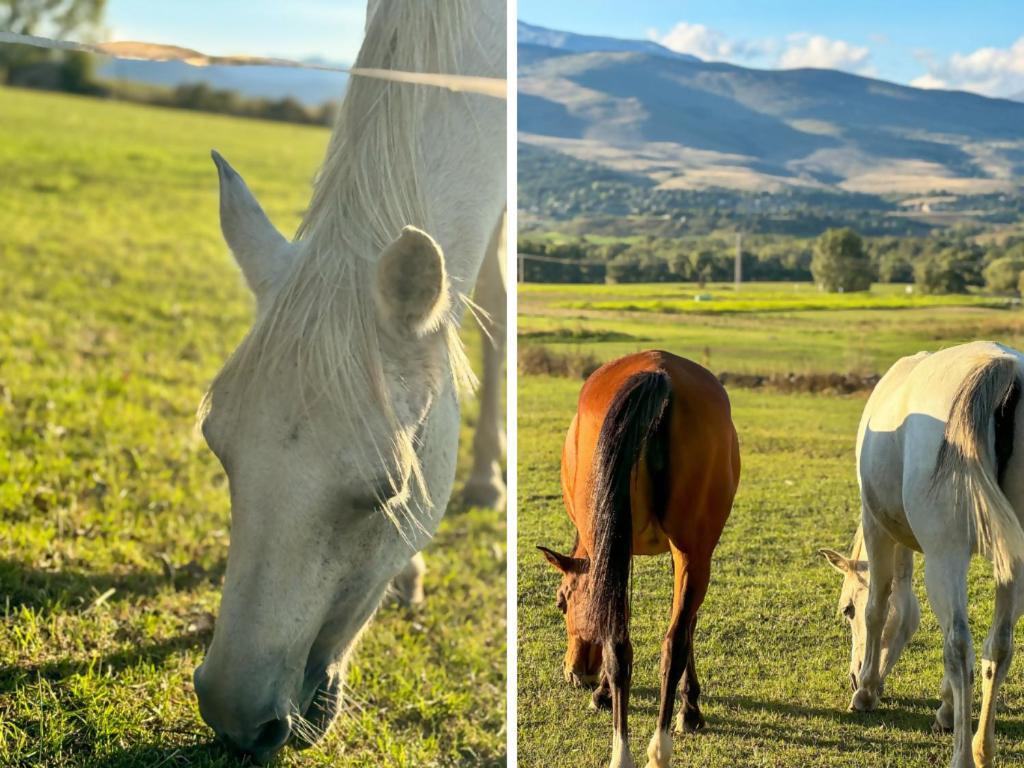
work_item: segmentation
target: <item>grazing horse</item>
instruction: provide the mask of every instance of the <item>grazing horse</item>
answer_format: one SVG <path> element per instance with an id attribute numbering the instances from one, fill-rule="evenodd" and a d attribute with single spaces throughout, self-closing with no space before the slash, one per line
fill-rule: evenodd
<path id="1" fill-rule="evenodd" d="M 632 556 L 671 552 L 674 576 L 671 621 L 662 646 L 660 706 L 657 729 L 648 747 L 649 767 L 668 768 L 672 748 L 671 725 L 675 693 L 682 678 L 683 698 L 677 729 L 695 731 L 704 725 L 698 702 L 700 691 L 694 666 L 693 635 L 698 611 L 708 588 L 712 554 L 728 517 L 739 480 L 739 448 L 726 393 L 715 377 L 699 365 L 664 351 L 647 351 L 618 359 L 599 368 L 585 383 L 563 447 L 561 475 L 565 507 L 578 532 L 571 556 L 540 547 L 551 564 L 563 574 L 556 601 L 566 618 L 568 643 L 564 664 L 565 680 L 578 684 L 600 682 L 591 704 L 613 709 L 612 768 L 627 768 L 633 765 L 628 743 L 627 713 L 633 654 L 629 636 L 629 584 Z"/>
<path id="2" fill-rule="evenodd" d="M 222 232 L 257 300 L 254 326 L 213 381 L 201 413 L 203 434 L 230 479 L 232 527 L 223 595 L 212 643 L 194 678 L 201 714 L 219 736 L 237 750 L 266 761 L 291 740 L 299 747 L 320 740 L 339 712 L 347 663 L 355 644 L 393 579 L 404 571 L 413 597 L 423 565 L 415 555 L 431 540 L 447 505 L 454 477 L 460 421 L 457 393 L 473 380 L 458 334 L 468 294 L 481 274 L 500 281 L 500 265 L 480 266 L 500 256 L 505 200 L 505 105 L 502 100 L 437 88 L 355 77 L 351 79 L 307 212 L 293 242 L 278 234 L 238 174 L 217 154 Z M 356 67 L 505 78 L 506 13 L 504 0 L 393 0 L 371 3 Z M 500 430 L 491 429 L 489 450 L 499 450 Z M 480 467 L 496 481 L 493 456 Z M 491 283 L 489 297 L 503 293 Z"/>
<path id="3" fill-rule="evenodd" d="M 918 625 L 920 610 L 911 586 L 914 550 L 924 554 L 928 598 L 941 626 L 944 640 L 944 672 L 935 729 L 953 731 L 953 768 L 991 766 L 995 755 L 994 720 L 997 694 L 1009 668 L 1013 650 L 1013 629 L 1024 606 L 1024 535 L 1019 518 L 1024 511 L 1024 451 L 1016 451 L 1024 424 L 1020 411 L 1024 358 L 1019 352 L 992 342 L 973 342 L 931 354 L 922 353 L 899 360 L 879 382 L 866 405 L 859 428 L 857 454 L 862 513 L 852 557 L 846 558 L 830 549 L 819 551 L 845 577 L 839 607 L 851 625 L 853 637 L 850 674 L 854 692 L 850 710 L 871 711 L 878 705 L 885 679 Z M 967 613 L 967 569 L 973 553 L 981 553 L 992 559 L 996 581 L 994 620 L 983 650 L 981 716 L 972 745 L 971 718 L 974 654 Z"/>

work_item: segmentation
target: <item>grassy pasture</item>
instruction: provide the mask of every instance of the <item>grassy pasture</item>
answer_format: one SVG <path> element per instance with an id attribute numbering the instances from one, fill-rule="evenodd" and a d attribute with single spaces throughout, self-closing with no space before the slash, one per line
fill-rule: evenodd
<path id="1" fill-rule="evenodd" d="M 190 676 L 210 639 L 230 534 L 226 477 L 193 428 L 194 411 L 208 382 L 246 330 L 253 306 L 218 231 L 216 174 L 208 150 L 216 147 L 243 173 L 275 222 L 287 233 L 297 224 L 329 134 L 318 129 L 0 89 L 0 511 L 0 766 L 233 766 L 199 718 Z M 350 678 L 355 700 L 325 745 L 304 753 L 285 752 L 278 765 L 504 765 L 505 723 L 505 518 L 490 510 L 454 510 L 428 552 L 428 605 L 416 616 L 386 605 L 363 641 Z M 468 404 L 463 437 L 469 437 L 476 410 Z M 464 440 L 460 471 L 467 471 L 468 445 Z M 477 333 L 466 334 L 475 358 Z"/>
<path id="2" fill-rule="evenodd" d="M 743 475 L 733 512 L 716 554 L 711 587 L 698 623 L 695 661 L 704 692 L 705 734 L 677 738 L 672 765 L 708 768 L 891 766 L 911 768 L 949 764 L 951 738 L 930 734 L 942 671 L 941 637 L 923 591 L 921 559 L 915 576 L 923 623 L 888 681 L 880 710 L 867 716 L 847 713 L 849 635 L 836 610 L 840 579 L 814 552 L 819 546 L 847 549 L 860 512 L 853 458 L 856 427 L 866 396 L 832 396 L 735 389 L 729 391 L 742 449 Z M 749 311 L 716 316 L 564 309 L 559 302 L 589 300 L 596 295 L 625 296 L 632 286 L 528 286 L 520 288 L 520 344 L 540 343 L 562 351 L 585 351 L 604 361 L 643 348 L 664 348 L 699 361 L 706 358 L 713 370 L 761 372 L 883 371 L 900 355 L 981 336 L 1021 344 L 1022 318 L 1017 310 L 971 307 L 775 312 Z M 575 535 L 560 500 L 559 467 L 562 440 L 576 406 L 580 380 L 520 375 L 519 391 L 518 592 L 519 671 L 518 712 L 520 765 L 533 767 L 557 764 L 602 765 L 609 759 L 611 715 L 588 710 L 590 692 L 567 687 L 560 672 L 565 646 L 564 620 L 554 603 L 559 576 L 534 548 L 538 543 L 568 552 Z M 632 629 L 635 654 L 630 726 L 633 755 L 642 766 L 657 716 L 661 640 L 668 624 L 671 593 L 668 555 L 634 560 Z M 1001 766 L 1024 762 L 1024 689 L 1017 660 L 1005 686 L 996 725 Z M 991 621 L 993 584 L 988 566 L 975 561 L 970 575 L 971 623 L 978 654 Z M 667 286 L 637 286 L 641 299 L 656 295 Z M 754 286 L 751 295 L 778 289 Z"/>
<path id="3" fill-rule="evenodd" d="M 900 285 L 877 285 L 863 294 L 822 294 L 809 284 L 751 283 L 736 291 L 733 285 L 715 284 L 699 290 L 695 285 L 694 284 L 580 285 L 527 284 L 519 289 L 520 344 L 541 343 L 556 350 L 595 354 L 601 361 L 646 348 L 687 349 L 691 357 L 717 371 L 745 373 L 883 373 L 896 358 L 924 349 L 980 338 L 992 338 L 1014 344 L 1024 343 L 1024 312 L 1004 298 L 980 295 L 952 296 L 908 296 Z M 710 301 L 694 301 L 697 294 L 711 295 Z"/>

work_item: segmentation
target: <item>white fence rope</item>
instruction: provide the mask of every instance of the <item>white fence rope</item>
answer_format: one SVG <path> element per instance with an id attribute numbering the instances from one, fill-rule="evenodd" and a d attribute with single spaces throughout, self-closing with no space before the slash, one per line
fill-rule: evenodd
<path id="1" fill-rule="evenodd" d="M 211 56 L 192 49 L 170 45 L 132 41 L 99 43 L 93 44 L 25 35 L 0 30 L 0 43 L 19 44 L 50 49 L 79 51 L 122 59 L 156 61 L 179 61 L 197 67 L 216 65 L 223 66 L 269 66 L 321 70 L 404 83 L 434 86 L 457 92 L 473 93 L 500 99 L 507 99 L 506 79 L 500 78 L 434 73 L 426 73 L 366 68 L 342 68 L 278 58 L 247 56 Z"/>

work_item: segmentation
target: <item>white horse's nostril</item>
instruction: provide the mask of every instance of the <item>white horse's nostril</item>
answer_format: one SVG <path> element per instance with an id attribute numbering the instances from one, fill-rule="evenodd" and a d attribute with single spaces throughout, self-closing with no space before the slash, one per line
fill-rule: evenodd
<path id="1" fill-rule="evenodd" d="M 286 716 L 285 718 L 272 720 L 265 723 L 258 728 L 250 751 L 257 756 L 271 756 L 283 747 L 287 742 L 291 735 L 292 726 L 290 717 Z"/>

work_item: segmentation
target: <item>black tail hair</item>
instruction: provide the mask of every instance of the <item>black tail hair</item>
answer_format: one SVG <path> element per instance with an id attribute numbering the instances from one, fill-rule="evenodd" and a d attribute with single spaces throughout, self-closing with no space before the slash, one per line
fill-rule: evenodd
<path id="1" fill-rule="evenodd" d="M 596 447 L 591 480 L 591 502 L 593 545 L 589 573 L 586 621 L 596 642 L 619 642 L 628 637 L 629 613 L 629 583 L 632 549 L 632 524 L 630 482 L 633 469 L 645 452 L 664 457 L 663 435 L 659 429 L 671 400 L 671 380 L 665 371 L 646 371 L 631 376 L 616 394 L 603 422 Z"/>

